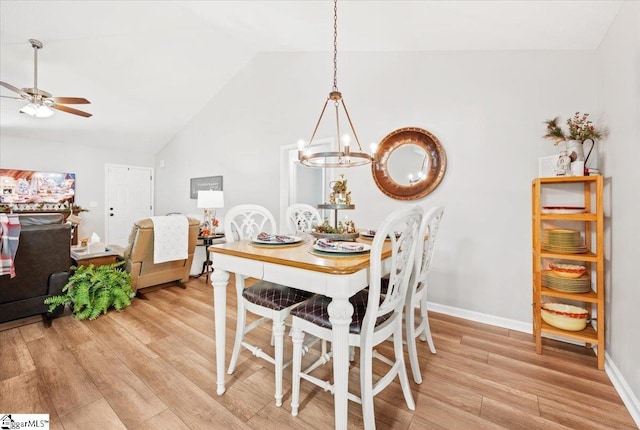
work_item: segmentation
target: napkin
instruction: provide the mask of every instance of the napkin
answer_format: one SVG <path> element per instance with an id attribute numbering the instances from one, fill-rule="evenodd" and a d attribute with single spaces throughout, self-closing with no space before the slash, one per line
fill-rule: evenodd
<path id="1" fill-rule="evenodd" d="M 293 242 L 295 239 L 289 236 L 284 235 L 270 234 L 269 234 L 265 232 L 261 232 L 257 237 L 258 240 L 272 242 L 277 242 L 284 243 Z"/>
<path id="2" fill-rule="evenodd" d="M 364 246 L 358 243 L 336 242 L 332 242 L 326 239 L 319 239 L 316 243 L 320 248 L 340 250 L 353 252 L 364 251 Z"/>
<path id="3" fill-rule="evenodd" d="M 88 250 L 87 248 L 88 253 L 98 253 L 105 252 L 106 248 L 104 243 L 100 241 L 100 237 L 94 232 L 92 234 L 88 244 Z"/>

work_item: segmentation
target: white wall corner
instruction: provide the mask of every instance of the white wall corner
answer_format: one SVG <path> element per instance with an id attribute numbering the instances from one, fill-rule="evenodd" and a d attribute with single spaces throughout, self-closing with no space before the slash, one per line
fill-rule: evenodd
<path id="1" fill-rule="evenodd" d="M 640 399 L 637 398 L 613 361 L 607 352 L 605 352 L 605 371 L 609 377 L 614 387 L 620 396 L 623 402 L 637 426 L 640 428 Z"/>

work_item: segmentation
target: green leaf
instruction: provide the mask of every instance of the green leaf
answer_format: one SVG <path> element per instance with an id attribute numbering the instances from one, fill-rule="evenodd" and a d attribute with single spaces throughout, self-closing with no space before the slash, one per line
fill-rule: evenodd
<path id="1" fill-rule="evenodd" d="M 76 267 L 72 267 L 73 272 L 68 282 L 62 289 L 64 294 L 47 298 L 44 303 L 49 305 L 49 313 L 59 306 L 67 304 L 73 305 L 73 314 L 76 318 L 93 320 L 103 313 L 107 313 L 109 309 L 114 308 L 119 311 L 129 306 L 135 295 L 131 286 L 131 275 L 120 268 L 126 263 L 122 261 L 114 264 L 96 267 L 93 265 Z"/>

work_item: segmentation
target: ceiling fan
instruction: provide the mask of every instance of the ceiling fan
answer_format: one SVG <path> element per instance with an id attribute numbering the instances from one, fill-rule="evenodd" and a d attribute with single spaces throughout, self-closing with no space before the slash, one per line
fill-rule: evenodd
<path id="1" fill-rule="evenodd" d="M 0 95 L 0 97 L 26 100 L 29 103 L 21 108 L 19 112 L 36 117 L 47 117 L 53 115 L 54 109 L 77 115 L 84 117 L 91 117 L 92 114 L 64 105 L 65 104 L 91 104 L 86 98 L 70 97 L 54 97 L 49 93 L 37 88 L 38 68 L 38 50 L 43 47 L 42 42 L 34 39 L 29 39 L 30 44 L 34 49 L 34 84 L 32 88 L 18 88 L 5 82 L 0 81 L 0 85 L 20 95 L 20 97 L 13 97 Z"/>

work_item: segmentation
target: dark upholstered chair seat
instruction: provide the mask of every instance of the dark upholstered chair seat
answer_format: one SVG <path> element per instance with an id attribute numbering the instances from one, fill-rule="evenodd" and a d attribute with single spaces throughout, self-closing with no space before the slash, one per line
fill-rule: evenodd
<path id="1" fill-rule="evenodd" d="M 389 274 L 385 275 L 381 278 L 381 294 L 386 294 L 387 292 L 390 279 L 389 278 Z"/>
<path id="2" fill-rule="evenodd" d="M 250 302 L 270 309 L 281 310 L 304 301 L 314 295 L 311 293 L 307 292 L 266 281 L 261 281 L 256 284 L 248 288 L 244 289 L 242 294 L 245 299 Z"/>
<path id="3" fill-rule="evenodd" d="M 331 329 L 332 325 L 329 319 L 328 308 L 331 298 L 321 295 L 316 295 L 300 304 L 292 309 L 291 314 L 321 327 Z M 350 326 L 350 333 L 359 334 L 361 330 L 363 320 L 366 312 L 368 297 L 368 290 L 362 290 L 349 299 L 354 309 Z M 384 322 L 390 317 L 391 313 L 378 317 L 376 322 L 376 326 Z"/>

